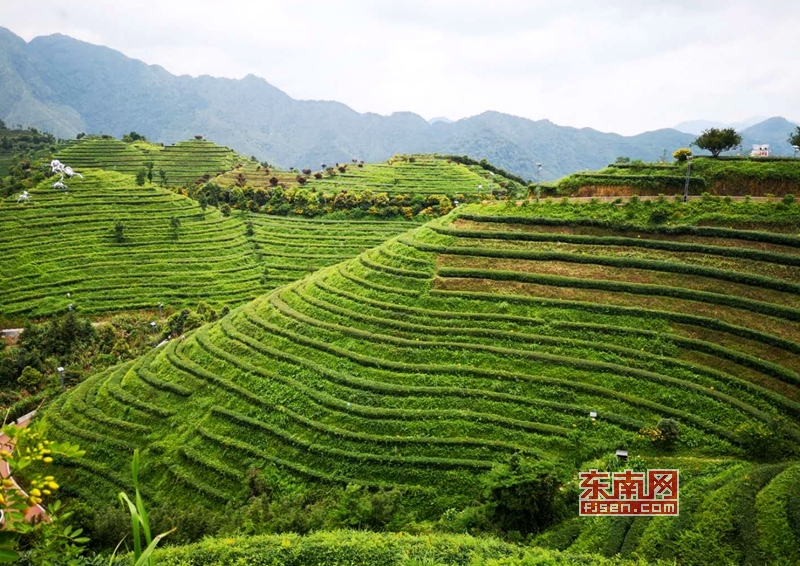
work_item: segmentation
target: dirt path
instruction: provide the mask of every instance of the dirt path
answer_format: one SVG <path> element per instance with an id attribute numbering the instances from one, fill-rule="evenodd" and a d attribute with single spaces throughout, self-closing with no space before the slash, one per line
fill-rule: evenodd
<path id="1" fill-rule="evenodd" d="M 44 509 L 41 505 L 37 505 L 28 509 L 26 513 L 26 520 L 31 521 L 35 518 L 42 520 L 48 520 Z M 14 447 L 13 442 L 4 434 L 0 433 L 0 450 L 4 450 L 13 451 Z M 20 427 L 25 427 L 36 413 L 36 411 L 33 411 L 21 417 L 14 422 Z M 4 479 L 9 477 L 9 469 L 8 464 L 4 461 L 0 461 L 0 478 Z M 24 490 L 23 491 L 12 477 L 11 479 L 16 489 L 26 496 L 28 495 Z"/>

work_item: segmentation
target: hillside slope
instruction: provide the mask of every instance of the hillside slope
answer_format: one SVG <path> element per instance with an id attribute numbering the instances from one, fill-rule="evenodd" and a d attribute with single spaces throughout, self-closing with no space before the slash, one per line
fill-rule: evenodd
<path id="1" fill-rule="evenodd" d="M 80 171 L 87 169 L 102 169 L 135 175 L 141 170 L 152 166 L 153 180 L 165 186 L 192 186 L 197 181 L 203 181 L 230 169 L 238 158 L 232 150 L 208 141 L 195 139 L 164 147 L 150 144 L 131 144 L 115 139 L 85 138 L 71 143 L 56 153 L 54 157 Z M 160 174 L 163 170 L 165 177 L 163 181 Z"/>
<path id="2" fill-rule="evenodd" d="M 227 218 L 212 206 L 204 213 L 196 201 L 153 185 L 137 187 L 132 176 L 116 172 L 84 168 L 85 180 L 71 179 L 68 192 L 51 189 L 52 177 L 30 191 L 30 203 L 18 203 L 16 193 L 0 201 L 0 285 L 5 290 L 0 300 L 0 320 L 3 328 L 22 325 L 25 319 L 50 316 L 65 312 L 71 304 L 82 315 L 96 316 L 115 311 L 156 310 L 161 302 L 167 310 L 178 310 L 205 301 L 213 305 L 241 305 L 266 291 L 314 270 L 347 259 L 411 227 L 405 222 L 382 222 L 291 220 L 240 211 Z M 117 241 L 114 232 L 117 220 L 123 225 L 123 241 Z M 171 168 L 169 174 L 176 178 L 181 169 Z M 131 169 L 120 159 L 120 170 Z M 193 178 L 203 165 L 187 174 Z"/>
<path id="3" fill-rule="evenodd" d="M 0 203 L 0 236 L 0 283 L 6 291 L 0 299 L 0 317 L 11 321 L 65 312 L 71 303 L 81 314 L 98 314 L 110 311 L 156 309 L 159 302 L 170 308 L 193 306 L 202 299 L 217 304 L 239 304 L 261 293 L 260 277 L 251 243 L 245 235 L 245 223 L 235 218 L 226 218 L 212 208 L 204 216 L 195 201 L 156 187 L 136 187 L 132 177 L 118 173 L 85 170 L 85 180 L 70 180 L 68 192 L 51 189 L 52 178 L 30 192 L 32 202 L 17 204 L 15 194 Z M 113 235 L 116 221 L 122 222 L 124 242 L 117 241 Z M 173 217 L 179 224 L 176 238 L 171 224 Z"/>
<path id="4" fill-rule="evenodd" d="M 692 160 L 689 187 L 689 196 L 699 196 L 704 194 L 735 196 L 782 196 L 800 194 L 800 160 L 785 158 L 755 158 L 725 157 L 717 158 L 699 157 Z M 642 196 L 669 195 L 682 195 L 686 186 L 687 163 L 676 162 L 671 164 L 650 163 L 612 164 L 600 171 L 577 173 L 568 176 L 548 187 L 559 195 L 582 196 L 629 196 L 634 194 Z"/>
<path id="5" fill-rule="evenodd" d="M 673 228 L 647 225 L 652 204 L 608 205 L 472 206 L 259 298 L 221 319 L 138 360 L 98 374 L 52 404 L 44 415 L 53 435 L 82 442 L 88 458 L 76 463 L 71 482 L 82 496 L 100 507 L 118 487 L 128 485 L 123 473 L 132 448 L 142 448 L 148 468 L 141 474 L 147 493 L 179 510 L 193 506 L 246 505 L 256 476 L 271 486 L 360 486 L 372 490 L 400 490 L 405 505 L 420 518 L 436 519 L 449 508 L 465 508 L 480 494 L 484 474 L 514 454 L 553 459 L 570 469 L 622 447 L 646 458 L 743 459 L 797 457 L 800 440 L 800 276 L 800 238 L 780 231 L 798 229 L 798 204 L 786 211 L 777 204 L 740 204 L 711 201 L 689 204 Z M 670 453 L 639 431 L 654 427 L 665 416 L 681 423 L 680 441 Z M 744 221 L 755 231 L 729 228 Z M 692 226 L 717 222 L 727 228 Z"/>

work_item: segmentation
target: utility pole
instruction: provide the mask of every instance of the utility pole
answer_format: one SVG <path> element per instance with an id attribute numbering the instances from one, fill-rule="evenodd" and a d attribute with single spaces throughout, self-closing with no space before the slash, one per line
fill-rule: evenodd
<path id="1" fill-rule="evenodd" d="M 540 199 L 541 189 L 541 171 L 543 166 L 542 163 L 536 163 L 536 182 L 535 201 L 538 205 Z"/>
<path id="2" fill-rule="evenodd" d="M 687 170 L 684 189 L 684 195 L 683 199 L 684 203 L 688 202 L 690 177 L 692 161 L 692 157 L 690 154 L 687 158 Z"/>

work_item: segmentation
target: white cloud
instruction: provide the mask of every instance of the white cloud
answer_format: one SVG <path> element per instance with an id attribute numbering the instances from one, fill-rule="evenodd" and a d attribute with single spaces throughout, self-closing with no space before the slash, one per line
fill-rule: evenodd
<path id="1" fill-rule="evenodd" d="M 456 119 L 491 109 L 536 119 L 548 118 L 560 124 L 628 133 L 669 126 L 692 117 L 734 122 L 752 115 L 780 115 L 797 119 L 796 104 L 800 90 L 800 73 L 795 73 L 795 27 L 800 18 L 800 5 L 789 1 L 683 0 L 652 2 L 628 0 L 590 1 L 495 0 L 489 3 L 464 0 L 345 1 L 183 1 L 31 0 L 0 5 L 0 23 L 25 38 L 57 32 L 116 49 L 177 74 L 203 74 L 239 78 L 252 72 L 297 98 L 339 100 L 362 112 L 414 111 L 426 117 L 445 116 Z"/>

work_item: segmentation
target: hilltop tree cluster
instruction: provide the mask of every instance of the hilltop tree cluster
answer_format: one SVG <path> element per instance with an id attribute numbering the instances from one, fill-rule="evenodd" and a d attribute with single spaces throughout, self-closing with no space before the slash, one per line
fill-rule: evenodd
<path id="1" fill-rule="evenodd" d="M 354 218 L 369 216 L 381 218 L 403 217 L 409 219 L 416 217 L 431 217 L 446 214 L 454 207 L 453 199 L 465 202 L 467 197 L 459 194 L 452 197 L 445 195 L 395 194 L 368 191 L 358 192 L 342 191 L 331 193 L 302 188 L 287 188 L 279 185 L 266 188 L 239 187 L 223 188 L 214 183 L 208 183 L 190 193 L 193 198 L 218 207 L 222 210 L 239 209 L 278 215 L 294 215 L 312 217 L 324 214 L 337 213 Z"/>
<path id="2" fill-rule="evenodd" d="M 141 135 L 134 131 L 132 131 L 128 134 L 123 135 L 122 140 L 127 143 L 130 143 L 138 141 L 147 141 L 145 136 Z"/>

